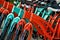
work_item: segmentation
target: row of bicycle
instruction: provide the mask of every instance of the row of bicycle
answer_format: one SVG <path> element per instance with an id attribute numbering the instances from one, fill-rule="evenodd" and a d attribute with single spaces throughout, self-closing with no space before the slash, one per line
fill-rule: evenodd
<path id="1" fill-rule="evenodd" d="M 52 39 L 57 40 L 59 40 L 60 38 L 60 12 L 53 12 L 53 11 L 49 9 L 48 11 L 47 8 L 41 7 L 35 7 L 37 8 L 32 7 L 26 8 L 26 6 L 25 4 L 23 8 L 21 3 L 20 3 L 16 6 L 12 4 L 9 2 L 4 1 L 3 4 L 3 5 L 0 9 L 0 28 L 2 28 L 2 32 L 0 36 L 0 40 L 18 40 L 18 39 L 21 40 L 31 40 L 31 36 L 32 37 L 35 39 L 37 39 L 38 36 L 41 38 L 45 40 L 54 40 Z M 21 39 L 19 39 L 19 38 L 20 38 Z"/>

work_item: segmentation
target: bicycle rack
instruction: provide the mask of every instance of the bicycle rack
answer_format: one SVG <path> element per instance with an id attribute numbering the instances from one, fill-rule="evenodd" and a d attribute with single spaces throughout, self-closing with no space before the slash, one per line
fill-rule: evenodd
<path id="1" fill-rule="evenodd" d="M 13 4 L 9 3 L 11 2 L 6 2 L 5 0 L 3 7 L 7 9 L 9 13 L 8 14 L 10 13 L 13 7 Z M 2 25 L 4 23 L 3 21 Z M 7 14 L 6 12 L 5 14 Z"/>
<path id="2" fill-rule="evenodd" d="M 5 40 L 3 39 L 5 37 L 5 34 L 7 38 L 6 38 L 6 40 L 17 40 L 18 39 L 18 35 L 20 35 L 22 40 L 25 39 L 25 37 L 27 38 L 27 40 L 30 40 L 31 36 L 32 36 L 32 32 L 33 32 L 33 27 L 35 27 L 37 31 L 37 35 L 42 35 L 44 37 L 44 40 L 48 39 L 48 40 L 53 40 L 54 39 L 55 40 L 56 39 L 56 40 L 59 40 L 60 37 L 60 27 L 59 26 L 60 26 L 60 18 L 59 17 L 60 16 L 60 13 L 58 14 L 58 13 L 54 14 L 54 16 L 51 15 L 51 14 L 53 14 L 52 10 L 49 10 L 47 11 L 45 8 L 36 8 L 36 10 L 35 13 L 31 12 L 32 9 L 30 9 L 28 8 L 28 10 L 26 10 L 25 9 L 23 10 L 23 9 L 19 8 L 8 2 L 5 1 L 3 3 L 0 2 L 2 4 L 4 3 L 3 8 L 0 8 L 2 14 L 1 15 L 3 15 L 3 14 L 8 14 L 6 19 L 4 18 L 5 20 L 4 20 L 5 21 L 3 26 L 3 30 L 2 30 L 1 39 L 0 40 Z M 8 10 L 7 13 L 6 13 L 6 10 L 4 8 L 6 8 Z M 21 34 L 18 33 L 21 31 Z M 24 36 L 23 39 L 22 39 L 22 36 Z M 12 13 L 10 13 L 12 9 Z M 27 34 L 28 37 L 25 36 Z M 24 35 L 24 33 L 26 34 Z M 17 24 L 17 27 L 16 27 Z M 17 11 L 17 10 L 19 10 Z M 26 20 L 26 19 L 28 19 Z M 34 26 L 32 27 L 32 26 Z M 15 29 L 15 28 L 17 28 Z M 14 34 L 16 34 L 14 35 Z M 3 13 L 2 12 L 3 12 Z M 17 16 L 18 15 L 18 16 Z M 51 16 L 50 15 L 51 15 Z M 48 20 L 47 19 L 48 19 Z M 20 21 L 19 21 L 20 20 Z M 29 21 L 28 20 L 29 20 Z M 47 21 L 46 20 L 47 20 Z M 28 21 L 28 22 L 27 21 Z M 33 24 L 33 25 L 32 25 Z M 9 26 L 9 27 L 8 27 Z M 22 28 L 21 28 L 22 27 Z M 28 33 L 28 34 L 27 33 Z M 15 37 L 14 36 L 15 36 Z"/>
<path id="3" fill-rule="evenodd" d="M 48 35 L 48 33 L 46 33 L 47 30 L 46 30 L 44 25 L 48 26 L 50 28 L 50 31 L 54 33 L 54 29 L 52 28 L 52 26 L 50 26 L 51 24 L 49 24 L 49 22 L 47 22 L 40 17 L 35 15 L 35 14 L 31 13 L 30 14 L 27 13 L 23 16 L 23 18 L 27 18 L 27 19 L 30 19 L 30 22 L 32 22 L 36 26 L 37 30 L 40 30 L 38 32 L 40 32 L 40 34 L 44 35 L 45 37 L 47 37 L 48 39 L 53 40 L 51 39 L 51 35 Z M 37 28 L 39 24 L 42 29 L 41 31 L 39 28 Z M 31 19 L 29 18 L 31 14 Z M 43 31 L 43 33 L 42 33 L 42 30 L 45 30 L 45 31 Z M 39 20 L 40 22 L 37 22 Z M 56 14 L 55 16 L 57 16 Z M 35 18 L 37 18 L 37 20 Z M 36 23 L 38 24 L 36 25 Z M 40 22 L 42 22 L 40 23 Z M 33 16 L 33 17 L 32 16 Z M 56 17 L 55 18 L 56 18 Z M 53 21 L 53 20 L 52 20 Z"/>
<path id="4" fill-rule="evenodd" d="M 32 15 L 27 13 L 29 16 L 28 18 L 26 14 L 25 18 L 26 16 L 29 20 L 30 15 Z M 42 33 L 42 35 L 43 35 L 43 34 Z"/>
<path id="5" fill-rule="evenodd" d="M 50 18 L 48 17 L 53 13 L 52 10 L 47 11 L 45 8 L 36 8 L 35 14 L 39 16 L 46 20 Z M 36 32 L 36 29 L 34 27 L 35 30 L 34 31 Z M 36 13 L 37 13 L 38 14 L 36 14 Z"/>
<path id="6" fill-rule="evenodd" d="M 19 11 L 19 13 L 20 13 L 23 11 Z M 20 14 L 18 16 L 19 18 L 19 16 L 23 14 Z M 18 13 L 16 10 L 15 11 Z M 20 18 L 22 18 L 21 16 Z"/>
<path id="7" fill-rule="evenodd" d="M 8 2 L 7 9 L 12 10 L 8 8 L 12 8 L 14 6 L 8 3 L 10 2 Z M 11 7 L 8 6 L 10 5 Z M 8 16 L 7 19 L 9 18 Z M 9 13 L 9 15 L 10 15 L 10 14 Z M 12 13 L 12 15 L 13 15 L 13 14 Z"/>
<path id="8" fill-rule="evenodd" d="M 30 14 L 29 13 L 29 12 L 26 11 L 26 13 Z"/>
<path id="9" fill-rule="evenodd" d="M 12 24 L 11 23 L 11 25 L 12 25 Z M 12 29 L 13 29 L 13 28 L 12 27 Z"/>
<path id="10" fill-rule="evenodd" d="M 18 8 L 14 6 L 12 10 L 13 13 L 11 13 L 8 15 L 9 17 L 6 18 L 6 20 L 9 20 L 9 19 L 11 16 L 14 16 L 14 12 L 16 12 L 18 15 L 19 18 L 23 18 L 20 16 L 21 15 L 21 13 L 23 14 L 23 12 L 22 9 Z M 7 28 L 7 26 L 4 26 L 5 28 Z M 3 30 L 6 30 L 6 29 L 3 29 Z M 18 11 L 17 11 L 18 10 Z M 12 14 L 12 15 L 11 15 Z M 15 15 L 16 15 L 16 14 Z M 9 15 L 10 15 L 10 16 Z M 14 19 L 14 18 L 13 19 Z M 9 30 L 8 30 L 9 31 Z"/>
<path id="11" fill-rule="evenodd" d="M 18 13 L 19 12 L 18 17 L 21 19 L 23 14 L 23 10 L 22 9 L 17 9 L 16 7 L 14 11 L 16 11 Z M 8 35 L 10 35 L 11 32 L 8 32 Z M 12 21 L 14 25 L 14 21 Z M 12 28 L 13 31 L 13 28 Z M 11 31 L 11 28 L 10 31 Z M 11 25 L 13 25 L 11 24 Z M 16 10 L 17 9 L 17 10 Z M 18 11 L 17 10 L 18 10 Z M 20 16 L 21 15 L 21 16 Z M 13 20 L 14 20 L 14 19 Z M 9 37 L 9 36 L 8 36 Z M 11 36 L 10 37 L 11 37 Z M 7 39 L 8 40 L 8 39 Z"/>
<path id="12" fill-rule="evenodd" d="M 26 13 L 29 13 L 30 10 L 30 8 L 28 9 L 29 11 L 27 12 L 26 10 Z M 16 25 L 22 25 L 20 23 L 20 22 Z M 24 20 L 24 19 L 23 18 L 23 20 Z M 27 21 L 26 20 L 26 22 L 27 22 Z M 17 27 L 18 27 L 19 26 L 17 26 Z"/>
<path id="13" fill-rule="evenodd" d="M 7 7 L 5 7 L 6 5 L 5 6 L 6 1 L 3 6 L 4 7 L 9 10 L 10 13 L 13 7 L 13 4 L 12 4 L 8 2 L 7 3 Z M 2 10 L 3 11 L 3 8 L 1 8 Z M 5 14 L 7 14 L 6 11 Z M 10 6 L 10 7 L 9 8 L 9 6 Z M 4 14 L 5 13 L 3 13 L 3 14 Z M 2 24 L 3 24 L 3 23 L 2 22 Z"/>

